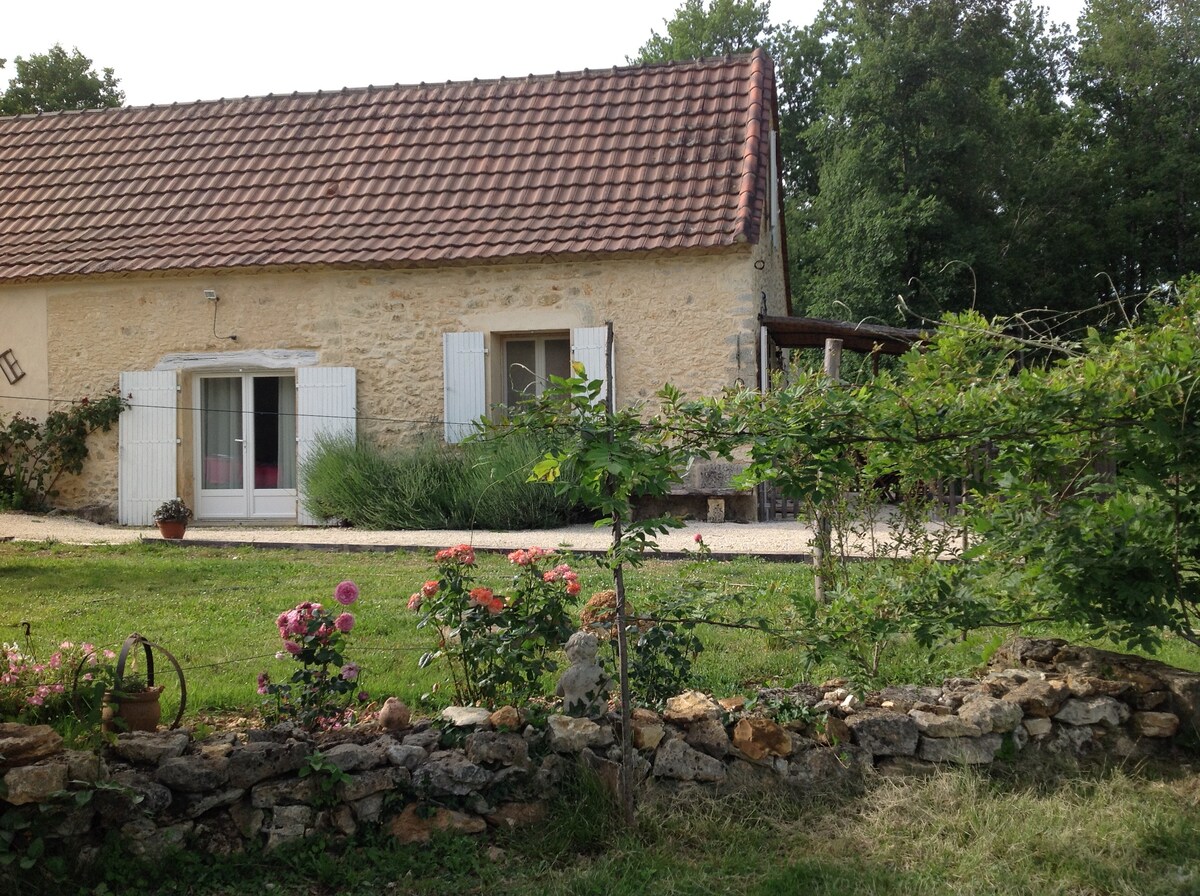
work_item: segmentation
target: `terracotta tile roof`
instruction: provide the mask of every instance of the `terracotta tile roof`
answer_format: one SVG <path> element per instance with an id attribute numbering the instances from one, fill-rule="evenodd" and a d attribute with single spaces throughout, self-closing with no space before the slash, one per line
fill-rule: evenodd
<path id="1" fill-rule="evenodd" d="M 775 98 L 773 67 L 764 53 L 746 56 L 515 79 L 346 90 L 338 92 L 0 118 L 0 280 L 257 267 L 428 265 L 555 255 L 721 247 L 756 240 L 767 184 Z"/>

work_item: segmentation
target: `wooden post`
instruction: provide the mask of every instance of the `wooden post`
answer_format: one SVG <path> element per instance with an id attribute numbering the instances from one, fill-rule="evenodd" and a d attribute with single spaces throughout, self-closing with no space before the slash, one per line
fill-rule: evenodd
<path id="1" fill-rule="evenodd" d="M 634 774 L 628 650 L 626 596 L 622 565 L 619 560 L 613 571 L 615 593 L 615 622 L 617 629 L 618 661 L 618 674 L 621 708 L 621 740 L 620 799 L 623 818 L 627 827 L 632 828 L 636 822 L 634 790 Z M 605 406 L 610 425 L 615 411 L 614 390 L 610 387 L 614 380 L 613 359 L 613 326 L 611 320 L 608 325 L 606 353 L 606 382 L 610 384 L 605 396 Z M 619 515 L 614 511 L 612 523 L 612 543 L 614 550 L 619 550 L 622 537 L 622 521 Z M 609 440 L 615 436 L 610 429 Z"/>
<path id="2" fill-rule="evenodd" d="M 815 570 L 814 579 L 815 598 L 821 603 L 826 602 L 825 579 L 823 571 L 832 550 L 832 530 L 830 517 L 818 505 L 814 527 L 813 565 Z M 841 339 L 829 338 L 825 340 L 824 375 L 830 382 L 831 387 L 840 382 L 841 355 L 843 343 Z"/>

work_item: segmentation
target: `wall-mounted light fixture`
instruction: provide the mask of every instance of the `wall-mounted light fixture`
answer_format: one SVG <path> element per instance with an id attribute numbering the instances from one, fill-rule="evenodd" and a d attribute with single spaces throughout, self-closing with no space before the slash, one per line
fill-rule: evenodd
<path id="1" fill-rule="evenodd" d="M 205 299 L 213 303 L 213 337 L 220 339 L 228 339 L 232 341 L 237 341 L 238 337 L 234 335 L 221 336 L 216 332 L 217 312 L 219 297 L 215 289 L 204 289 L 203 294 Z"/>

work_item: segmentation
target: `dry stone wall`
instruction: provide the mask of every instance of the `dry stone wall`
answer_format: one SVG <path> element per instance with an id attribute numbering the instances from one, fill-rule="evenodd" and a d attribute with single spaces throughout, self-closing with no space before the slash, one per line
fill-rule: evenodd
<path id="1" fill-rule="evenodd" d="M 453 706 L 436 719 L 410 723 L 407 712 L 387 712 L 385 722 L 313 738 L 290 725 L 197 737 L 185 730 L 124 734 L 102 755 L 62 750 L 60 738 L 48 727 L 0 726 L 0 761 L 6 802 L 32 814 L 64 790 L 95 788 L 91 801 L 68 800 L 51 833 L 60 848 L 86 862 L 104 831 L 116 827 L 133 854 L 155 857 L 181 846 L 222 854 L 256 845 L 269 848 L 317 834 L 351 837 L 365 825 L 381 825 L 401 842 L 422 842 L 441 829 L 481 835 L 489 829 L 539 823 L 565 780 L 583 765 L 615 790 L 620 774 L 619 718 L 612 713 L 596 720 L 555 714 L 536 719 L 511 706 L 495 710 Z M 1200 730 L 1200 676 L 1141 659 L 1049 641 L 1015 640 L 1000 651 L 981 679 L 951 679 L 939 687 L 892 687 L 860 697 L 842 681 L 759 692 L 754 699 L 716 699 L 694 690 L 669 700 L 661 713 L 639 708 L 632 713 L 633 773 L 640 787 L 672 790 L 702 788 L 717 792 L 856 784 L 873 775 L 929 770 L 941 763 L 985 764 L 1028 752 L 1047 755 L 1103 752 L 1122 757 L 1164 756 L 1179 750 L 1194 750 Z"/>

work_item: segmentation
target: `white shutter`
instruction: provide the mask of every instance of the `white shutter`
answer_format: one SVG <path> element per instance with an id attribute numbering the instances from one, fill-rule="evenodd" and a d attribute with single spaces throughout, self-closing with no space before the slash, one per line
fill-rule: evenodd
<path id="1" fill-rule="evenodd" d="M 480 332 L 448 333 L 443 334 L 444 398 L 444 435 L 446 443 L 457 443 L 477 430 L 475 422 L 487 412 L 486 391 L 484 334 Z"/>
<path id="2" fill-rule="evenodd" d="M 178 496 L 177 465 L 177 372 L 172 370 L 120 373 L 119 391 L 130 400 L 130 407 L 120 414 L 118 430 L 119 448 L 118 474 L 118 522 L 123 525 L 152 526 L 154 512 L 162 502 Z"/>
<path id="3" fill-rule="evenodd" d="M 356 372 L 354 368 L 323 367 L 302 367 L 296 369 L 297 403 L 297 462 L 301 471 L 322 437 L 346 437 L 353 439 L 356 435 Z M 298 478 L 297 522 L 302 525 L 320 525 L 323 521 L 308 513 L 304 506 L 303 475 Z"/>
<path id="4" fill-rule="evenodd" d="M 602 327 L 571 329 L 571 345 L 572 359 L 583 364 L 587 378 L 591 380 L 600 380 L 604 382 L 599 395 L 599 402 L 605 401 L 610 387 L 615 391 L 615 383 L 607 382 L 607 372 L 608 326 Z"/>

